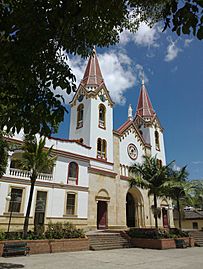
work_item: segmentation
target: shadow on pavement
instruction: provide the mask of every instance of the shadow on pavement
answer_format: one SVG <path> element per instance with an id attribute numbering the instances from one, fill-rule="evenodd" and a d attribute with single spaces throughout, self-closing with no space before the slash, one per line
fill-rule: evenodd
<path id="1" fill-rule="evenodd" d="M 11 269 L 24 268 L 24 265 L 20 264 L 6 263 L 0 263 L 0 269 Z"/>

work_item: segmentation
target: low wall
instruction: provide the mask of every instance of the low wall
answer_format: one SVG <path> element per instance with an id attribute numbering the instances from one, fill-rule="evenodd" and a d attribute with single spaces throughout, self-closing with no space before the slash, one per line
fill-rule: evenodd
<path id="1" fill-rule="evenodd" d="M 43 240 L 18 240 L 0 241 L 0 256 L 2 256 L 3 252 L 3 247 L 4 243 L 9 243 L 22 242 L 27 242 L 27 246 L 30 247 L 30 254 L 54 253 L 57 252 L 65 252 L 78 251 L 89 250 L 89 242 L 88 238 L 81 238 L 79 239 L 63 239 Z"/>
<path id="2" fill-rule="evenodd" d="M 142 248 L 157 249 L 171 249 L 176 248 L 176 246 L 175 239 L 155 239 L 137 238 L 131 238 L 131 243 L 132 247 Z M 187 246 L 194 247 L 194 240 L 193 238 L 185 237 L 183 238 L 179 238 L 177 239 L 182 239 L 186 242 Z"/>

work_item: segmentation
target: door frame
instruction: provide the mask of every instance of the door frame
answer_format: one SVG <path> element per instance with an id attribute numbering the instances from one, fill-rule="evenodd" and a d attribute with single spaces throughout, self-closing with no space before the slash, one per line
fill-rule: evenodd
<path id="1" fill-rule="evenodd" d="M 108 202 L 105 200 L 98 200 L 97 203 L 97 224 L 96 222 L 97 229 L 102 230 L 108 229 Z M 104 202 L 106 207 L 105 214 L 106 214 L 105 221 L 105 227 L 99 227 L 99 204 L 103 204 L 102 203 L 104 204 Z"/>

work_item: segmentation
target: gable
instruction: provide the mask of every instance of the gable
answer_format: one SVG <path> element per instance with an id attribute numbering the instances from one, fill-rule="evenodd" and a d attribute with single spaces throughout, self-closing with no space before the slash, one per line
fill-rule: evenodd
<path id="1" fill-rule="evenodd" d="M 114 103 L 111 98 L 109 94 L 109 92 L 106 87 L 104 83 L 103 83 L 95 90 L 88 90 L 81 84 L 79 85 L 78 90 L 77 90 L 75 95 L 70 103 L 71 107 L 76 105 L 76 101 L 80 98 L 80 99 L 87 98 L 85 99 L 91 98 L 95 99 L 100 98 L 101 101 L 103 102 L 107 100 L 108 101 L 108 105 L 112 107 Z"/>

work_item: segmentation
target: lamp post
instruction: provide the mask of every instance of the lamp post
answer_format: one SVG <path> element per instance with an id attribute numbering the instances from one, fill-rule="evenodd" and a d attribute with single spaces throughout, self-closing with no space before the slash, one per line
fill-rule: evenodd
<path id="1" fill-rule="evenodd" d="M 9 221 L 8 225 L 7 234 L 8 236 L 9 233 L 11 222 L 12 217 L 13 209 L 14 202 L 16 198 L 16 194 L 14 193 L 9 193 L 6 198 L 7 201 L 11 203 L 10 210 Z"/>

